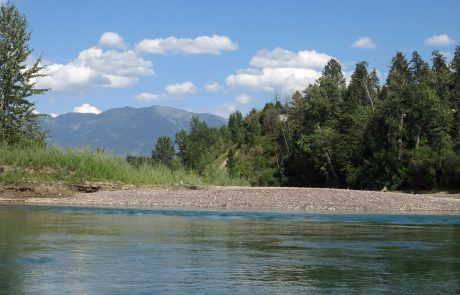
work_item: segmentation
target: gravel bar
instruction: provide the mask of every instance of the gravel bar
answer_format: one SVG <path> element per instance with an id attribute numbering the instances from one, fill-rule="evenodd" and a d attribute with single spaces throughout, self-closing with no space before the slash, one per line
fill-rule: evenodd
<path id="1" fill-rule="evenodd" d="M 273 188 L 251 187 L 211 187 L 195 189 L 189 189 L 181 187 L 172 187 L 168 188 L 131 188 L 109 191 L 100 191 L 92 193 L 77 193 L 70 195 L 47 197 L 37 197 L 31 196 L 25 197 L 0 195 L 0 203 L 42 204 L 108 207 L 166 208 L 234 210 L 304 212 L 352 212 L 356 213 L 403 212 L 451 213 L 460 214 L 460 199 L 427 195 L 392 192 L 384 192 L 315 188 Z"/>

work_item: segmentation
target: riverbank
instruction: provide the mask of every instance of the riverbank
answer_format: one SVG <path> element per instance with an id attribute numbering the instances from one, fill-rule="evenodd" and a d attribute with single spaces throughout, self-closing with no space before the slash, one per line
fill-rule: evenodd
<path id="1" fill-rule="evenodd" d="M 314 212 L 322 211 L 333 212 L 430 212 L 436 213 L 449 212 L 460 212 L 460 200 L 457 195 L 426 195 L 395 192 L 384 192 L 313 188 L 279 188 L 245 187 L 196 187 L 188 188 L 179 186 L 172 187 L 139 188 L 131 186 L 101 188 L 101 186 L 94 185 L 80 188 L 79 192 L 63 187 L 45 187 L 28 190 L 20 191 L 15 188 L 4 187 L 0 189 L 0 203 L 39 204 L 110 207 L 166 208 L 200 209 L 255 210 Z"/>

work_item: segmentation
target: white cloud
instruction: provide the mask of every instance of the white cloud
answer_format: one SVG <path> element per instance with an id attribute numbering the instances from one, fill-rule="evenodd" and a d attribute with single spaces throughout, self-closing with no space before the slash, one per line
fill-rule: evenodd
<path id="1" fill-rule="evenodd" d="M 188 81 L 186 81 L 186 82 L 167 85 L 165 89 L 166 94 L 177 96 L 180 96 L 193 93 L 196 91 L 196 87 L 192 82 Z"/>
<path id="2" fill-rule="evenodd" d="M 234 99 L 237 101 L 237 102 L 243 105 L 247 104 L 251 102 L 251 98 L 250 96 L 245 94 L 242 94 L 238 96 Z"/>
<path id="3" fill-rule="evenodd" d="M 89 113 L 98 114 L 102 112 L 94 106 L 91 105 L 87 103 L 85 103 L 80 106 L 75 107 L 73 108 L 73 112 L 80 113 Z"/>
<path id="4" fill-rule="evenodd" d="M 49 88 L 55 91 L 76 94 L 80 94 L 91 88 L 96 87 L 122 88 L 132 86 L 136 84 L 140 76 L 149 76 L 154 74 L 152 62 L 145 59 L 132 50 L 117 50 L 113 49 L 106 51 L 100 48 L 94 47 L 81 51 L 76 59 L 69 63 L 65 64 L 52 63 L 45 66 L 41 73 L 49 76 L 38 79 L 39 86 L 43 88 Z"/>
<path id="5" fill-rule="evenodd" d="M 33 112 L 32 113 L 36 115 L 39 115 L 41 113 L 37 110 L 35 109 L 31 111 Z"/>
<path id="6" fill-rule="evenodd" d="M 276 48 L 270 51 L 265 49 L 259 51 L 251 60 L 250 65 L 255 68 L 309 68 L 322 69 L 332 57 L 324 53 L 319 53 L 314 50 L 309 51 L 307 50 L 303 51 L 295 52 L 280 48 Z"/>
<path id="7" fill-rule="evenodd" d="M 215 113 L 220 116 L 224 118 L 228 118 L 230 114 L 236 111 L 237 109 L 236 105 L 232 103 L 228 102 L 227 102 L 217 108 Z"/>
<path id="8" fill-rule="evenodd" d="M 170 53 L 177 54 L 211 54 L 218 55 L 225 51 L 231 51 L 238 50 L 238 44 L 234 42 L 227 36 L 215 35 L 210 36 L 200 36 L 194 39 L 188 38 L 177 38 L 173 36 L 165 38 L 149 39 L 145 39 L 136 45 L 136 50 L 140 52 L 154 54 L 166 54 Z"/>
<path id="9" fill-rule="evenodd" d="M 53 118 L 57 117 L 59 115 L 56 113 L 49 113 L 49 117 L 50 116 Z"/>
<path id="10" fill-rule="evenodd" d="M 134 96 L 137 100 L 144 101 L 151 101 L 159 99 L 161 96 L 162 95 L 152 93 L 144 92 L 143 92 Z"/>
<path id="11" fill-rule="evenodd" d="M 255 69 L 244 70 L 231 75 L 226 78 L 226 83 L 231 86 L 256 89 L 261 89 L 266 91 L 283 90 L 291 92 L 297 90 L 301 90 L 305 88 L 310 84 L 314 83 L 321 75 L 322 72 L 311 69 L 287 68 L 265 68 L 261 70 Z"/>
<path id="12" fill-rule="evenodd" d="M 446 46 L 451 45 L 455 43 L 455 40 L 451 39 L 447 34 L 439 34 L 441 35 L 436 35 L 429 38 L 425 40 L 425 44 L 431 46 Z"/>
<path id="13" fill-rule="evenodd" d="M 367 49 L 376 48 L 376 44 L 368 37 L 361 37 L 352 43 L 351 46 L 355 48 L 360 48 Z"/>
<path id="14" fill-rule="evenodd" d="M 105 32 L 101 37 L 99 41 L 99 45 L 102 46 L 106 46 L 114 48 L 126 48 L 126 45 L 124 41 L 121 36 L 117 33 L 113 32 Z"/>
<path id="15" fill-rule="evenodd" d="M 208 92 L 216 92 L 220 91 L 222 87 L 221 86 L 219 83 L 206 83 L 204 86 L 205 91 Z"/>
<path id="16" fill-rule="evenodd" d="M 162 93 L 157 94 L 157 93 L 142 92 L 134 96 L 137 100 L 146 102 L 154 100 L 169 98 L 174 97 L 178 97 L 186 95 L 195 93 L 197 89 L 195 85 L 189 81 L 181 83 L 170 84 L 165 87 L 165 91 Z"/>
<path id="17" fill-rule="evenodd" d="M 276 47 L 273 51 L 263 50 L 259 51 L 251 60 L 251 68 L 240 70 L 235 73 L 228 76 L 225 81 L 227 85 L 238 88 L 245 88 L 257 90 L 273 91 L 277 90 L 290 92 L 304 89 L 310 84 L 315 82 L 321 75 L 321 70 L 332 57 L 324 53 L 319 53 L 315 51 L 304 51 L 294 52 Z"/>

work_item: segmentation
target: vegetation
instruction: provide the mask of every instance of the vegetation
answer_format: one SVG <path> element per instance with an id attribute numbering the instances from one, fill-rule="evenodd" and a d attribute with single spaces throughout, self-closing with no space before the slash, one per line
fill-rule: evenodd
<path id="1" fill-rule="evenodd" d="M 124 159 L 107 153 L 81 149 L 64 149 L 31 145 L 27 146 L 11 146 L 1 145 L 0 150 L 0 162 L 4 169 L 3 173 L 0 173 L 0 183 L 18 185 L 32 186 L 37 184 L 59 182 L 72 185 L 88 182 L 106 182 L 123 184 L 146 185 L 247 185 L 246 181 L 236 178 L 230 178 L 225 171 L 216 169 L 212 172 L 197 175 L 183 169 L 172 170 L 162 165 L 145 163 L 137 167 L 132 166 Z"/>
<path id="2" fill-rule="evenodd" d="M 381 86 L 376 70 L 368 71 L 368 63 L 358 62 L 347 86 L 339 63 L 332 59 L 326 65 L 320 78 L 301 92 L 296 92 L 283 104 L 276 98 L 274 103 L 267 103 L 261 111 L 253 110 L 243 118 L 240 112 L 231 113 L 226 129 L 211 129 L 194 118 L 189 135 L 183 130 L 176 135 L 180 159 L 186 168 L 203 171 L 207 164 L 220 164 L 222 154 L 226 155 L 225 166 L 230 176 L 247 178 L 253 185 L 275 185 L 333 187 L 368 189 L 459 189 L 460 173 L 460 47 L 457 47 L 451 64 L 446 64 L 445 56 L 434 50 L 431 68 L 416 51 L 409 62 L 400 51 L 394 56 L 385 85 Z"/>
<path id="3" fill-rule="evenodd" d="M 34 114 L 35 105 L 26 98 L 28 97 L 46 92 L 46 89 L 39 89 L 35 87 L 35 79 L 41 76 L 39 72 L 42 68 L 40 65 L 40 59 L 29 65 L 32 51 L 27 44 L 30 39 L 31 34 L 27 30 L 27 24 L 25 16 L 20 14 L 14 5 L 9 2 L 0 6 L 0 143 L 6 143 L 11 144 L 29 142 L 43 142 L 44 135 L 37 124 L 37 117 L 40 115 Z"/>
<path id="4" fill-rule="evenodd" d="M 171 168 L 173 167 L 173 162 L 175 154 L 174 146 L 170 137 L 166 137 L 162 136 L 164 137 L 159 137 L 157 142 L 152 153 L 152 157 L 153 161 L 157 163 L 165 166 Z"/>
<path id="5" fill-rule="evenodd" d="M 211 128 L 195 117 L 191 119 L 189 132 L 182 130 L 176 134 L 174 141 L 179 151 L 176 156 L 172 138 L 160 137 L 153 150 L 151 158 L 128 156 L 126 160 L 103 152 L 84 150 L 66 150 L 44 146 L 44 134 L 40 131 L 33 104 L 27 98 L 47 91 L 35 87 L 36 78 L 40 77 L 40 58 L 32 64 L 28 63 L 32 51 L 27 44 L 30 38 L 25 17 L 19 13 L 15 6 L 9 2 L 0 8 L 0 165 L 7 165 L 0 172 L 0 183 L 27 183 L 59 181 L 71 183 L 91 181 L 108 181 L 140 185 L 185 183 L 196 184 L 240 185 L 248 182 L 253 185 L 270 186 L 288 185 L 293 186 L 335 187 L 367 189 L 459 189 L 460 173 L 460 47 L 456 48 L 452 62 L 448 64 L 440 52 L 434 50 L 431 66 L 415 51 L 409 62 L 400 51 L 394 56 L 386 82 L 381 86 L 376 70 L 369 71 L 367 62 L 358 62 L 347 86 L 339 63 L 332 58 L 326 65 L 320 78 L 301 92 L 297 91 L 282 104 L 276 95 L 274 103 L 267 103 L 262 110 L 253 110 L 244 116 L 238 111 L 230 115 L 227 127 Z"/>

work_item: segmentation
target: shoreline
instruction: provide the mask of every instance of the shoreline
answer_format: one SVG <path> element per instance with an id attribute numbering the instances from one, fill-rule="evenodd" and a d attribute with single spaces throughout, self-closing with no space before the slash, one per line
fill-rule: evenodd
<path id="1" fill-rule="evenodd" d="M 437 195 L 413 194 L 398 192 L 384 192 L 338 189 L 312 188 L 245 187 L 202 187 L 198 188 L 172 187 L 153 187 L 147 188 L 127 187 L 104 189 L 89 193 L 77 192 L 60 187 L 53 191 L 49 186 L 34 190 L 28 189 L 22 191 L 5 188 L 0 190 L 0 204 L 46 205 L 59 206 L 73 206 L 111 208 L 166 209 L 177 210 L 206 210 L 263 211 L 301 213 L 353 213 L 380 214 L 384 213 L 397 214 L 407 213 L 416 214 L 460 214 L 460 200 L 457 195 Z"/>

